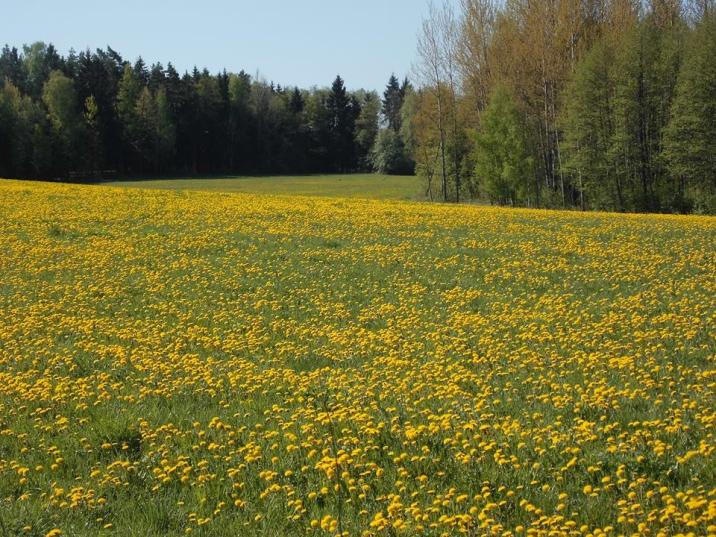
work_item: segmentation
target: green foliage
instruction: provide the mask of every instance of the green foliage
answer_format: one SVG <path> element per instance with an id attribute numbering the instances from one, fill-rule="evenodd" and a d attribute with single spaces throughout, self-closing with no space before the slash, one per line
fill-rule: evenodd
<path id="1" fill-rule="evenodd" d="M 617 163 L 611 157 L 610 153 L 614 136 L 614 93 L 613 70 L 614 56 L 612 48 L 605 41 L 597 43 L 578 66 L 567 92 L 563 123 L 564 133 L 565 169 L 578 178 L 578 185 L 581 195 L 587 197 L 586 202 L 595 209 L 625 210 L 623 188 Z"/>
<path id="2" fill-rule="evenodd" d="M 405 176 L 370 174 L 347 174 L 343 175 L 262 176 L 218 177 L 191 179 L 169 179 L 113 182 L 111 186 L 134 187 L 145 189 L 192 190 L 219 192 L 235 192 L 269 194 L 273 195 L 320 196 L 343 198 L 383 199 L 394 200 L 406 200 L 421 199 L 419 179 L 414 176 Z"/>
<path id="3" fill-rule="evenodd" d="M 356 157 L 358 164 L 361 169 L 371 169 L 371 151 L 375 144 L 378 135 L 379 127 L 380 102 L 375 92 L 367 92 L 356 96 L 359 100 L 360 112 L 355 122 L 355 143 Z"/>
<path id="4" fill-rule="evenodd" d="M 442 199 L 458 200 L 458 196 L 444 196 L 445 191 L 459 187 L 460 195 L 489 198 L 495 202 L 637 212 L 713 212 L 714 185 L 709 170 L 715 169 L 710 134 L 714 88 L 707 82 L 713 70 L 712 22 L 713 2 L 660 1 L 656 2 L 597 1 L 578 7 L 579 2 L 496 2 L 476 0 L 462 3 L 459 23 L 461 34 L 457 40 L 450 15 L 433 9 L 419 41 L 422 104 L 414 113 L 409 125 L 414 143 L 408 144 L 431 193 L 437 182 Z M 473 153 L 482 189 L 475 189 L 469 175 L 458 171 L 471 166 L 463 151 L 462 137 L 493 128 L 485 98 L 503 84 L 511 94 L 524 126 L 523 146 L 532 160 L 531 172 L 518 183 L 503 161 L 480 156 L 479 146 Z M 511 140 L 482 140 L 492 154 Z M 392 80 L 387 94 L 395 94 L 396 80 Z M 451 91 L 453 79 L 461 90 Z"/>
<path id="5" fill-rule="evenodd" d="M 95 170 L 98 168 L 101 160 L 101 135 L 99 125 L 99 111 L 95 97 L 91 95 L 85 99 L 84 112 L 84 118 L 87 147 L 87 164 L 90 169 Z"/>
<path id="6" fill-rule="evenodd" d="M 502 204 L 521 205 L 534 203 L 534 195 L 530 187 L 530 179 L 532 175 L 532 159 L 528 151 L 524 125 L 511 93 L 503 86 L 497 86 L 493 92 L 482 118 L 481 128 L 476 137 L 475 150 L 475 174 L 480 182 L 485 193 L 491 201 Z"/>
<path id="7" fill-rule="evenodd" d="M 165 89 L 159 89 L 155 95 L 155 117 L 154 130 L 156 149 L 156 161 L 160 171 L 169 167 L 174 154 L 174 150 L 176 141 L 176 131 L 169 102 L 166 93 Z"/>
<path id="8" fill-rule="evenodd" d="M 45 85 L 43 91 L 43 99 L 48 111 L 48 116 L 54 129 L 59 132 L 64 132 L 69 135 L 76 129 L 80 123 L 80 115 L 77 104 L 77 97 L 73 81 L 58 71 L 53 71 Z"/>
<path id="9" fill-rule="evenodd" d="M 41 98 L 44 82 L 48 80 L 52 71 L 63 70 L 64 65 L 63 61 L 52 44 L 48 45 L 42 42 L 36 42 L 31 45 L 23 47 L 24 65 L 26 76 L 26 93 L 35 98 Z"/>
<path id="10" fill-rule="evenodd" d="M 170 62 L 165 69 L 160 63 L 149 66 L 140 58 L 134 64 L 126 61 L 113 49 L 69 53 L 67 57 L 60 56 L 51 44 L 35 43 L 20 50 L 5 46 L 0 53 L 0 174 L 12 177 L 60 177 L 69 175 L 92 179 L 94 172 L 108 170 L 126 174 L 304 173 L 371 170 L 370 154 L 378 133 L 381 102 L 376 92 L 348 91 L 339 76 L 331 89 L 286 88 L 261 80 L 255 80 L 245 72 L 211 74 L 206 69 L 180 75 Z"/>
<path id="11" fill-rule="evenodd" d="M 684 53 L 683 39 L 687 30 L 683 22 L 676 18 L 666 27 L 658 26 L 663 14 L 651 14 L 615 43 L 606 39 L 597 41 L 579 64 L 565 93 L 565 104 L 562 114 L 562 124 L 564 131 L 564 170 L 573 180 L 582 207 L 624 211 L 684 210 L 683 196 L 674 178 L 663 165 L 663 130 L 668 121 L 676 88 L 677 77 Z"/>
<path id="12" fill-rule="evenodd" d="M 390 128 L 381 130 L 377 137 L 375 145 L 372 151 L 371 158 L 373 167 L 378 173 L 403 175 L 412 173 L 414 168 L 414 164 L 406 154 L 406 149 L 400 134 Z"/>
<path id="13" fill-rule="evenodd" d="M 415 149 L 415 142 L 412 130 L 412 117 L 415 112 L 415 100 L 412 88 L 406 77 L 401 86 L 395 74 L 391 76 L 385 90 L 382 102 L 382 113 L 386 128 L 380 131 L 376 139 L 370 155 L 370 162 L 373 169 L 380 173 L 391 174 L 412 174 L 415 170 L 415 163 L 412 156 Z"/>
<path id="14" fill-rule="evenodd" d="M 83 118 L 78 103 L 78 99 L 73 80 L 58 71 L 53 71 L 44 86 L 42 94 L 43 101 L 47 109 L 49 119 L 54 134 L 57 160 L 64 161 L 71 169 L 77 164 L 80 151 L 80 145 L 83 135 Z"/>
<path id="15" fill-rule="evenodd" d="M 406 95 L 412 89 L 407 78 L 401 84 L 393 73 L 390 78 L 385 90 L 382 102 L 382 113 L 388 128 L 398 132 L 400 131 L 403 123 L 403 118 L 401 112 Z"/>
<path id="16" fill-rule="evenodd" d="M 348 94 L 342 78 L 338 75 L 332 85 L 331 90 L 326 100 L 327 116 L 328 121 L 327 128 L 329 135 L 329 151 L 333 156 L 333 167 L 338 171 L 345 172 L 355 168 L 355 158 L 354 137 L 356 120 L 360 113 L 360 104 Z"/>
<path id="17" fill-rule="evenodd" d="M 696 29 L 689 45 L 689 53 L 679 75 L 676 95 L 671 112 L 671 118 L 664 132 L 664 158 L 672 175 L 678 180 L 680 191 L 688 204 L 693 205 L 700 211 L 712 212 L 716 211 L 716 61 L 716 18 L 712 15 L 701 22 Z"/>
<path id="18" fill-rule="evenodd" d="M 141 86 L 134 72 L 129 64 L 125 65 L 123 74 L 118 87 L 116 106 L 118 118 L 129 131 L 136 121 L 135 114 L 135 108 L 137 100 L 141 91 Z"/>
<path id="19" fill-rule="evenodd" d="M 415 155 L 417 148 L 417 142 L 414 124 L 414 120 L 417 113 L 418 101 L 416 92 L 409 86 L 401 108 L 401 122 L 400 135 L 404 145 L 407 158 L 413 161 L 414 168 Z"/>

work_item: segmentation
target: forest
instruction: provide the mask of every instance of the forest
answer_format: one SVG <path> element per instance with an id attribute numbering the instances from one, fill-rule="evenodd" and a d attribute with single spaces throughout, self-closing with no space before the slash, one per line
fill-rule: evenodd
<path id="1" fill-rule="evenodd" d="M 5 45 L 0 56 L 0 177 L 102 179 L 107 176 L 341 173 L 372 171 L 388 174 L 420 174 L 426 198 L 446 202 L 481 201 L 510 206 L 570 208 L 632 212 L 716 213 L 716 17 L 712 0 L 461 0 L 456 10 L 451 3 L 432 5 L 418 33 L 416 61 L 408 81 L 391 76 L 382 95 L 370 90 L 349 91 L 339 75 L 330 87 L 283 87 L 242 71 L 213 73 L 203 68 L 180 74 L 171 63 L 147 65 L 141 57 L 130 62 L 110 47 L 61 55 L 53 45 L 40 42 L 18 48 Z"/>
<path id="2" fill-rule="evenodd" d="M 413 151 L 419 173 L 426 178 L 428 195 L 447 201 L 482 197 L 499 204 L 647 212 L 714 212 L 716 208 L 716 22 L 713 0 L 541 0 L 462 0 L 459 11 L 448 3 L 432 7 L 418 37 L 417 94 L 410 104 L 410 131 L 403 136 Z"/>
<path id="3" fill-rule="evenodd" d="M 147 65 L 141 57 L 132 63 L 111 48 L 60 55 L 53 45 L 40 42 L 18 48 L 3 47 L 0 61 L 0 176 L 27 178 L 95 177 L 108 173 L 139 176 L 172 174 L 355 172 L 372 169 L 371 151 L 378 133 L 381 101 L 376 93 L 362 90 L 350 93 L 339 75 L 330 88 L 305 90 L 278 86 L 243 72 L 211 74 L 206 69 L 180 75 L 171 63 Z M 392 100 L 388 89 L 386 99 Z"/>

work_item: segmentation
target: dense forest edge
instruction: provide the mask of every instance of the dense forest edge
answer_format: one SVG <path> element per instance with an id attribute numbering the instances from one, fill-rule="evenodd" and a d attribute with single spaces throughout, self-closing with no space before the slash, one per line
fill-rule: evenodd
<path id="1" fill-rule="evenodd" d="M 340 75 L 326 88 L 283 87 L 243 72 L 211 73 L 205 69 L 180 74 L 171 63 L 147 65 L 142 58 L 130 62 L 110 47 L 61 55 L 53 45 L 40 42 L 18 48 L 5 45 L 0 56 L 0 177 L 30 178 L 99 179 L 136 176 L 343 173 L 374 171 L 385 174 L 419 174 L 426 199 L 452 202 L 479 200 L 510 206 L 574 208 L 637 212 L 716 213 L 716 18 L 713 0 L 554 0 L 536 3 L 526 0 L 461 0 L 459 9 L 433 3 L 418 35 L 418 58 L 410 80 L 391 76 L 382 95 L 368 90 L 349 91 Z"/>

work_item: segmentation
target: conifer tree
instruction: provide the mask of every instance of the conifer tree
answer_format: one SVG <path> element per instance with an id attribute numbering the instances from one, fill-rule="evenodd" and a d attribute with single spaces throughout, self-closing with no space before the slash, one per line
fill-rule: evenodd
<path id="1" fill-rule="evenodd" d="M 355 131 L 355 122 L 360 110 L 358 103 L 349 96 L 341 77 L 337 76 L 332 85 L 326 101 L 329 123 L 328 127 L 331 136 L 329 150 L 334 170 L 341 172 L 350 171 L 354 166 L 354 152 L 353 143 Z"/>
<path id="2" fill-rule="evenodd" d="M 405 93 L 405 88 L 402 88 L 396 76 L 392 73 L 383 95 L 382 106 L 382 113 L 386 121 L 387 127 L 399 133 L 401 126 L 401 121 L 400 110 L 401 110 Z"/>

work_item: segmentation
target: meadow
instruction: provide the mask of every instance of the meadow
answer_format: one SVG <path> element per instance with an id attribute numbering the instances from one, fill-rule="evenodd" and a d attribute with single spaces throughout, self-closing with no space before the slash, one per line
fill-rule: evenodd
<path id="1" fill-rule="evenodd" d="M 392 176 L 377 174 L 356 174 L 328 175 L 274 176 L 251 176 L 217 177 L 191 179 L 181 178 L 171 178 L 154 180 L 118 181 L 106 183 L 112 186 L 176 190 L 191 190 L 309 196 L 358 198 L 367 199 L 385 199 L 418 200 L 424 198 L 421 194 L 422 187 L 421 179 L 415 176 Z"/>
<path id="2" fill-rule="evenodd" d="M 519 536 L 716 535 L 716 218 L 518 210 L 384 200 L 67 185 L 0 181 L 0 536 L 351 536 L 474 535 Z"/>

